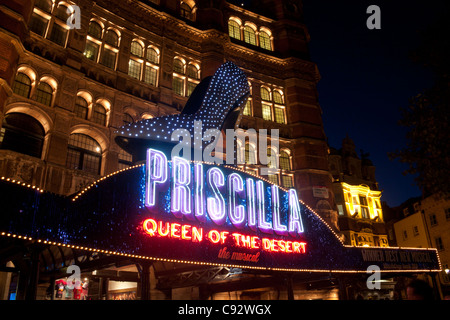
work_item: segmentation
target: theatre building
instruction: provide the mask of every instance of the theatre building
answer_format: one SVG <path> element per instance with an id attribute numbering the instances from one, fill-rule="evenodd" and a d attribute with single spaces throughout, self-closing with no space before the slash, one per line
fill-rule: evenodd
<path id="1" fill-rule="evenodd" d="M 328 168 L 328 151 L 316 86 L 320 77 L 317 67 L 310 59 L 308 51 L 309 34 L 303 22 L 302 1 L 260 1 L 243 5 L 238 1 L 115 0 L 103 1 L 13 0 L 0 4 L 0 114 L 1 120 L 0 149 L 0 299 L 99 300 L 136 299 L 355 299 L 355 283 L 366 285 L 368 267 L 380 271 L 381 279 L 425 274 L 433 277 L 442 269 L 435 249 L 365 247 L 344 243 L 338 227 L 338 210 L 333 189 L 333 178 Z M 191 151 L 206 150 L 207 135 L 240 127 L 246 132 L 255 131 L 258 139 L 235 139 L 232 151 L 216 152 L 216 159 L 234 159 L 221 163 L 185 157 Z M 170 150 L 181 145 L 171 139 L 175 133 L 193 140 L 192 148 L 183 149 L 183 157 L 172 156 Z M 203 137 L 201 149 L 194 142 Z M 384 297 L 395 298 L 393 290 Z"/>

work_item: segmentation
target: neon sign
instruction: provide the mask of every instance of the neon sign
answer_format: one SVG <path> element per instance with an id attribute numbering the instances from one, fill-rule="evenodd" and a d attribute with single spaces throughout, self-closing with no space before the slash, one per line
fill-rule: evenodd
<path id="1" fill-rule="evenodd" d="M 255 181 L 251 178 L 244 179 L 240 174 L 234 172 L 226 176 L 220 167 L 213 166 L 204 172 L 204 164 L 198 163 L 193 164 L 193 175 L 191 174 L 192 166 L 190 162 L 180 157 L 175 157 L 172 161 L 171 178 L 168 177 L 169 163 L 164 153 L 154 149 L 147 149 L 147 176 L 145 198 L 145 206 L 151 210 L 159 206 L 155 192 L 171 189 L 170 212 L 177 218 L 185 217 L 189 220 L 194 221 L 204 222 L 209 218 L 215 225 L 220 226 L 229 221 L 235 228 L 240 229 L 247 227 L 254 231 L 258 230 L 267 234 L 289 235 L 294 236 L 303 233 L 303 226 L 298 198 L 295 189 L 288 190 L 288 212 L 287 223 L 283 223 L 281 219 L 279 187 L 275 185 L 270 186 L 269 200 L 262 180 Z M 272 203 L 268 210 L 266 202 Z M 169 187 L 166 182 L 171 179 Z M 268 219 L 270 214 L 273 219 Z"/>

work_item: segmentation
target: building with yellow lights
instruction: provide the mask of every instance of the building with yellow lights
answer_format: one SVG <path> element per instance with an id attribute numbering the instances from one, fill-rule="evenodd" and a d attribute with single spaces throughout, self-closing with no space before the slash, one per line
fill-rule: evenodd
<path id="1" fill-rule="evenodd" d="M 355 246 L 371 246 L 384 247 L 388 246 L 388 239 L 385 226 L 381 204 L 381 199 L 382 191 L 378 190 L 378 185 L 375 179 L 375 168 L 370 160 L 363 154 L 360 159 L 357 155 L 353 141 L 349 137 L 345 137 L 341 150 L 332 149 L 329 156 L 330 170 L 334 180 L 333 185 L 333 189 L 339 215 L 339 229 L 344 238 L 344 243 Z"/>

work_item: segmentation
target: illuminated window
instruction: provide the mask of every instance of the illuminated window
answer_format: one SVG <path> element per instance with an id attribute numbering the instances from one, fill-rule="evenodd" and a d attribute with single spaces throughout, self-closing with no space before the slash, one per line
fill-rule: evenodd
<path id="1" fill-rule="evenodd" d="M 361 214 L 363 219 L 369 219 L 370 217 L 368 205 L 367 200 L 368 199 L 364 196 L 359 196 L 359 202 L 361 210 Z"/>
<path id="2" fill-rule="evenodd" d="M 150 63 L 155 64 L 159 64 L 159 55 L 158 51 L 154 48 L 153 47 L 149 47 L 147 50 L 147 59 Z"/>
<path id="3" fill-rule="evenodd" d="M 265 101 L 271 101 L 270 92 L 267 88 L 263 87 L 262 86 L 260 91 L 261 93 L 261 99 Z"/>
<path id="4" fill-rule="evenodd" d="M 174 76 L 173 79 L 173 91 L 178 95 L 184 96 L 184 81 L 183 79 L 176 76 Z"/>
<path id="5" fill-rule="evenodd" d="M 53 91 L 52 87 L 48 84 L 44 82 L 41 81 L 38 86 L 36 90 L 36 96 L 35 100 L 38 102 L 48 106 L 52 105 L 51 104 L 53 95 Z"/>
<path id="6" fill-rule="evenodd" d="M 274 103 L 282 105 L 283 103 L 284 105 L 283 97 L 279 90 L 274 90 L 273 93 L 273 99 Z"/>
<path id="7" fill-rule="evenodd" d="M 87 58 L 94 61 L 97 61 L 98 54 L 99 52 L 99 45 L 93 42 L 88 40 L 86 43 L 84 54 L 86 57 Z"/>
<path id="8" fill-rule="evenodd" d="M 282 186 L 286 188 L 290 188 L 294 187 L 293 181 L 293 177 L 290 175 L 283 175 L 281 176 L 282 180 Z"/>
<path id="9" fill-rule="evenodd" d="M 68 150 L 66 162 L 66 167 L 70 169 L 78 170 L 82 170 L 96 175 L 100 174 L 101 159 L 101 155 L 102 151 L 100 146 L 98 142 L 86 135 L 82 134 L 71 134 L 69 137 Z"/>
<path id="10" fill-rule="evenodd" d="M 152 66 L 147 66 L 145 70 L 144 82 L 145 82 L 154 86 L 157 86 L 157 69 L 150 67 Z"/>
<path id="11" fill-rule="evenodd" d="M 95 123 L 105 126 L 106 126 L 106 110 L 101 104 L 97 103 L 94 106 L 91 120 Z"/>
<path id="12" fill-rule="evenodd" d="M 240 25 L 235 21 L 230 19 L 228 23 L 229 36 L 236 39 L 241 40 L 241 38 Z"/>
<path id="13" fill-rule="evenodd" d="M 251 116 L 252 114 L 252 100 L 250 99 L 248 99 L 245 106 L 243 111 L 243 115 Z"/>
<path id="14" fill-rule="evenodd" d="M 178 59 L 174 59 L 173 66 L 173 71 L 180 74 L 184 74 L 184 62 L 182 60 Z"/>
<path id="15" fill-rule="evenodd" d="M 245 42 L 253 45 L 257 45 L 256 38 L 256 34 L 255 30 L 251 27 L 249 26 L 245 26 L 243 30 L 244 34 L 244 40 Z"/>
<path id="16" fill-rule="evenodd" d="M 70 14 L 67 13 L 68 7 L 62 4 L 59 4 L 56 10 L 55 15 L 58 18 L 64 22 L 66 22 L 68 19 L 70 15 Z"/>
<path id="17" fill-rule="evenodd" d="M 172 87 L 174 92 L 179 95 L 189 97 L 199 82 L 200 76 L 200 69 L 196 63 L 191 62 L 186 64 L 185 60 L 178 57 L 174 59 L 173 66 L 173 78 Z"/>
<path id="18" fill-rule="evenodd" d="M 26 98 L 29 98 L 30 93 L 31 89 L 31 80 L 26 74 L 22 73 L 18 73 L 15 79 L 13 86 L 13 92 Z"/>
<path id="19" fill-rule="evenodd" d="M 264 120 L 272 121 L 272 116 L 271 105 L 266 104 L 262 104 L 262 115 Z"/>
<path id="20" fill-rule="evenodd" d="M 40 123 L 34 118 L 28 115 L 19 113 L 9 113 L 4 118 L 1 130 L 0 141 L 0 149 L 6 149 L 39 158 L 41 157 L 45 133 L 44 129 Z"/>
<path id="21" fill-rule="evenodd" d="M 74 112 L 76 116 L 83 119 L 87 119 L 88 113 L 88 103 L 83 97 L 79 96 L 77 96 Z"/>
<path id="22" fill-rule="evenodd" d="M 281 169 L 290 171 L 291 169 L 290 157 L 288 153 L 286 151 L 282 150 L 279 157 L 280 167 Z"/>
<path id="23" fill-rule="evenodd" d="M 264 31 L 260 31 L 259 36 L 259 44 L 261 48 L 268 50 L 272 50 L 271 42 L 269 34 Z"/>
<path id="24" fill-rule="evenodd" d="M 273 183 L 275 184 L 279 184 L 278 179 L 278 175 L 274 174 L 271 174 L 267 176 L 268 180 Z"/>
<path id="25" fill-rule="evenodd" d="M 130 49 L 131 54 L 132 54 L 138 57 L 142 57 L 143 55 L 143 46 L 137 41 L 132 41 L 131 46 L 131 51 Z"/>
<path id="26" fill-rule="evenodd" d="M 274 110 L 275 122 L 282 124 L 285 124 L 285 111 L 284 107 L 276 106 L 275 105 Z"/>
<path id="27" fill-rule="evenodd" d="M 133 59 L 129 59 L 128 75 L 136 79 L 140 79 L 141 73 L 142 64 Z"/>

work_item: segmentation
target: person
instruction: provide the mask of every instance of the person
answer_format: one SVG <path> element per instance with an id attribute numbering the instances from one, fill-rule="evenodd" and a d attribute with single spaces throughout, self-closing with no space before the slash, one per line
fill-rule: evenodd
<path id="1" fill-rule="evenodd" d="M 434 298 L 432 289 L 429 284 L 425 281 L 417 279 L 415 279 L 410 282 L 407 286 L 407 300 L 433 300 Z"/>

